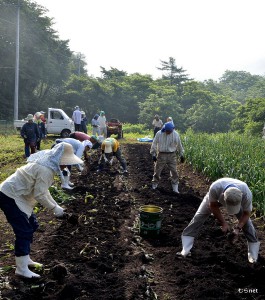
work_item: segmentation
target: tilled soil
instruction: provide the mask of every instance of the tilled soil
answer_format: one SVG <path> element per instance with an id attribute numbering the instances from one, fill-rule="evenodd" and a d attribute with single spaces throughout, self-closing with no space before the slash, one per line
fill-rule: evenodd
<path id="1" fill-rule="evenodd" d="M 44 264 L 44 269 L 35 271 L 41 274 L 41 280 L 22 280 L 14 275 L 14 259 L 12 251 L 13 236 L 10 227 L 1 213 L 0 267 L 7 267 L 5 272 L 0 273 L 0 299 L 30 299 L 75 300 L 82 299 L 105 300 L 113 299 L 122 300 L 159 299 L 163 300 L 220 299 L 265 299 L 265 287 L 264 283 L 265 269 L 264 252 L 262 243 L 258 264 L 252 265 L 247 261 L 247 244 L 243 235 L 235 245 L 231 245 L 220 229 L 213 217 L 208 219 L 195 242 L 191 257 L 181 259 L 176 257 L 176 252 L 181 250 L 181 234 L 195 213 L 210 184 L 206 179 L 192 171 L 190 165 L 184 164 L 178 166 L 180 178 L 180 194 L 173 193 L 169 180 L 169 172 L 166 168 L 162 174 L 161 181 L 157 190 L 151 190 L 151 182 L 153 171 L 153 163 L 149 155 L 150 144 L 146 143 L 122 145 L 122 150 L 128 162 L 129 177 L 120 174 L 117 161 L 110 169 L 97 173 L 95 156 L 91 156 L 88 172 L 84 171 L 82 175 L 74 173 L 72 177 L 76 187 L 70 192 L 74 199 L 64 205 L 69 217 L 62 220 L 55 219 L 49 212 L 42 210 L 38 213 L 39 228 L 35 235 L 31 256 L 34 260 Z M 147 204 L 153 204 L 163 208 L 161 233 L 154 237 L 139 236 L 139 207 Z M 260 229 L 257 234 L 263 243 L 264 232 Z M 232 223 L 236 220 L 228 220 Z"/>

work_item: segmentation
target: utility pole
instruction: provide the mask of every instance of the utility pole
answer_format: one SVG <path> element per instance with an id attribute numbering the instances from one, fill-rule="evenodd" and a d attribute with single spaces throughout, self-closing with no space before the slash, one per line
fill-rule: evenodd
<path id="1" fill-rule="evenodd" d="M 18 0 L 17 9 L 17 18 L 16 37 L 16 52 L 15 71 L 15 83 L 14 102 L 14 120 L 17 120 L 18 118 L 18 102 L 19 84 L 19 48 L 20 24 L 20 0 Z"/>

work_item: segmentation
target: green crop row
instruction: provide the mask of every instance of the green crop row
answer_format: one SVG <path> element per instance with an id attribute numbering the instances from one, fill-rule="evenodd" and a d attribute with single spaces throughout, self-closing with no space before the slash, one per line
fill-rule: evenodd
<path id="1" fill-rule="evenodd" d="M 253 203 L 256 209 L 265 215 L 265 191 L 264 187 L 265 179 L 265 161 L 264 152 L 265 140 L 250 136 L 233 133 L 212 134 L 196 133 L 189 131 L 181 138 L 185 149 L 185 155 L 188 162 L 196 169 L 206 175 L 209 179 L 214 180 L 223 177 L 230 177 L 239 179 L 247 183 L 253 194 Z"/>
<path id="2" fill-rule="evenodd" d="M 20 136 L 16 135 L 0 135 L 0 146 L 1 144 L 0 151 L 0 182 L 1 182 L 7 177 L 13 173 L 16 168 L 22 165 L 25 161 L 24 156 L 23 158 L 24 152 L 24 144 L 23 140 Z"/>

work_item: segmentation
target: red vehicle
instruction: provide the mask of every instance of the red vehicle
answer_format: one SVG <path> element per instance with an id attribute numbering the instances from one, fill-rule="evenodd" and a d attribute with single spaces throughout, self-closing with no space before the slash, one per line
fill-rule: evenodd
<path id="1" fill-rule="evenodd" d="M 113 134 L 116 134 L 118 137 L 118 139 L 123 138 L 123 135 L 122 124 L 118 119 L 112 118 L 107 123 L 107 137 L 109 137 Z"/>

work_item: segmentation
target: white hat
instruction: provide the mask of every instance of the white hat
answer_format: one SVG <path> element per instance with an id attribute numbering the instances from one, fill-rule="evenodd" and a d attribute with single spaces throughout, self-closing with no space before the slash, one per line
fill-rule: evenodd
<path id="1" fill-rule="evenodd" d="M 35 117 L 31 114 L 28 114 L 26 118 L 26 120 L 33 120 L 34 118 Z"/>
<path id="2" fill-rule="evenodd" d="M 36 111 L 35 116 L 38 118 L 42 115 L 41 112 L 37 112 Z"/>
<path id="3" fill-rule="evenodd" d="M 82 143 L 84 147 L 89 146 L 87 147 L 92 148 L 93 145 L 92 145 L 91 141 L 87 140 L 84 140 Z"/>
<path id="4" fill-rule="evenodd" d="M 105 148 L 104 152 L 106 153 L 110 153 L 113 152 L 112 149 L 111 142 L 107 140 L 105 140 L 104 144 L 105 142 Z"/>
<path id="5" fill-rule="evenodd" d="M 84 162 L 74 154 L 74 151 L 72 145 L 64 142 L 60 143 L 63 144 L 64 144 L 64 151 L 60 161 L 59 165 L 70 165 L 81 164 Z"/>
<path id="6" fill-rule="evenodd" d="M 228 214 L 233 215 L 239 213 L 241 205 L 242 199 L 242 193 L 238 188 L 234 187 L 230 187 L 224 191 L 224 199 L 226 206 L 226 207 Z"/>

